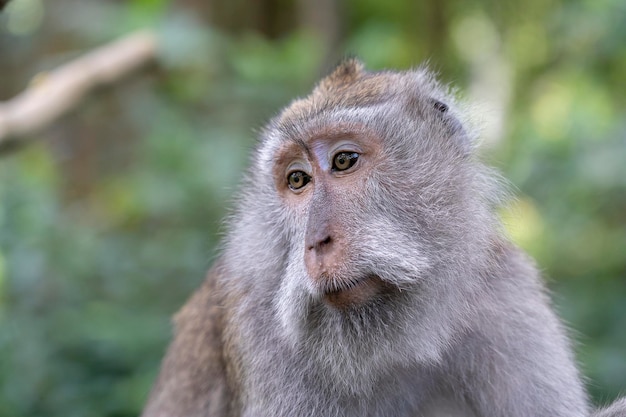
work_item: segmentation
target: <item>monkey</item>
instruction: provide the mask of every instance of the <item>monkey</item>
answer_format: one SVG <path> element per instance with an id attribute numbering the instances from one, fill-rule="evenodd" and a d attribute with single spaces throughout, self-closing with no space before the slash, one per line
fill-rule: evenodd
<path id="1" fill-rule="evenodd" d="M 505 199 L 499 176 L 476 157 L 476 139 L 453 93 L 425 67 L 402 72 L 368 72 L 358 59 L 347 59 L 318 83 L 310 95 L 295 100 L 269 122 L 261 133 L 229 220 L 220 253 L 201 287 L 174 317 L 175 334 L 143 412 L 142 417 L 372 416 L 583 417 L 593 415 L 565 327 L 556 315 L 534 262 L 507 238 L 495 212 Z M 626 399 L 594 415 L 598 417 L 626 416 Z"/>

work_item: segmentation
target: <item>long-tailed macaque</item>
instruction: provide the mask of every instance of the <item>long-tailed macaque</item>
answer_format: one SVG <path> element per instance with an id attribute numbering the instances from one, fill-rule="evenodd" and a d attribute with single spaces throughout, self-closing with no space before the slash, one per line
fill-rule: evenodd
<path id="1" fill-rule="evenodd" d="M 269 417 L 378 416 L 585 417 L 593 415 L 563 326 L 555 315 L 534 263 L 505 237 L 494 210 L 501 200 L 497 176 L 475 158 L 473 139 L 453 98 L 425 69 L 405 72 L 368 72 L 354 59 L 343 62 L 306 97 L 290 104 L 263 131 L 229 223 L 221 254 L 202 286 L 176 316 L 174 338 L 143 414 L 147 417 L 265 416 Z M 626 401 L 620 401 L 595 416 L 608 417 L 626 416 Z"/>

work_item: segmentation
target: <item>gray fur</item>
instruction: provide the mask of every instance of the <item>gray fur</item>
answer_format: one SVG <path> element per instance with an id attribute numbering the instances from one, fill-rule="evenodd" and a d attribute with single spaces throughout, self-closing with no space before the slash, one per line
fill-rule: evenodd
<path id="1" fill-rule="evenodd" d="M 626 398 L 621 398 L 613 403 L 613 404 L 594 413 L 593 417 L 626 417 Z"/>
<path id="2" fill-rule="evenodd" d="M 224 315 L 220 349 L 229 382 L 209 384 L 206 394 L 192 395 L 156 386 L 144 417 L 166 416 L 162 409 L 173 410 L 170 402 L 197 401 L 199 406 L 180 406 L 181 416 L 386 416 L 581 417 L 590 415 L 588 402 L 564 328 L 555 315 L 533 262 L 504 237 L 494 211 L 502 198 L 496 175 L 473 156 L 473 142 L 452 97 L 424 70 L 402 73 L 369 74 L 357 68 L 343 68 L 341 73 L 322 82 L 311 97 L 296 102 L 270 123 L 261 137 L 229 225 L 221 260 L 209 278 L 217 287 L 210 303 L 220 306 Z M 303 260 L 308 211 L 287 208 L 276 187 L 273 171 L 276 151 L 287 142 L 305 141 L 316 132 L 332 130 L 334 125 L 369 129 L 382 139 L 384 156 L 355 201 L 330 201 L 346 216 L 351 244 L 346 267 L 355 274 L 374 273 L 398 291 L 358 307 L 342 310 L 326 306 L 309 278 Z M 174 359 L 187 353 L 171 349 L 164 363 L 164 372 L 175 373 L 178 366 L 202 366 Z M 212 413 L 206 401 L 218 392 L 229 406 Z M 626 406 L 623 401 L 616 412 L 601 412 L 597 417 L 621 417 Z M 433 99 L 448 105 L 446 112 L 433 109 Z M 194 376 L 200 382 L 217 377 L 208 372 Z M 357 85 L 364 80 L 373 84 L 377 91 Z M 357 87 L 353 93 L 342 90 L 345 85 Z M 169 410 L 168 417 L 179 417 Z"/>

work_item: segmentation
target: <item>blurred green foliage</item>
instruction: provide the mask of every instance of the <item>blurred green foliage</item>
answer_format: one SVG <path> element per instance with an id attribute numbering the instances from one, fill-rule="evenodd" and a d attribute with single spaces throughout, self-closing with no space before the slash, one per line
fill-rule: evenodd
<path id="1" fill-rule="evenodd" d="M 312 1 L 237 2 L 239 12 L 222 2 L 139 0 L 123 2 L 60 0 L 53 5 L 42 0 L 14 0 L 0 17 L 0 100 L 6 100 L 24 88 L 30 78 L 100 44 L 141 26 L 155 29 L 163 38 L 161 66 L 95 95 L 26 148 L 0 159 L 0 416 L 137 416 L 154 378 L 170 333 L 169 317 L 201 281 L 217 250 L 222 219 L 244 168 L 257 131 L 269 117 L 292 98 L 304 94 L 341 54 L 360 55 L 370 68 L 405 68 L 429 60 L 444 81 L 457 85 L 467 101 L 478 102 L 475 122 L 483 128 L 484 158 L 510 178 L 520 198 L 501 211 L 512 237 L 536 259 L 554 292 L 555 303 L 575 332 L 578 356 L 595 400 L 604 402 L 626 389 L 626 101 L 623 85 L 626 71 L 626 7 L 622 0 L 530 0 L 523 3 L 489 0 L 424 2 L 360 0 L 320 3 L 339 17 L 331 28 L 297 13 Z"/>

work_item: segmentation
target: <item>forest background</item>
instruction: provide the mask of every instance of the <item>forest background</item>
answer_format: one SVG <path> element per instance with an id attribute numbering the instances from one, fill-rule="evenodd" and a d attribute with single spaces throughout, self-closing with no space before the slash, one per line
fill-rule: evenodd
<path id="1" fill-rule="evenodd" d="M 623 0 L 527 0 L 523 2 L 488 0 L 247 0 L 117 0 L 12 0 L 0 15 L 0 109 L 23 90 L 46 81 L 46 74 L 98 47 L 140 29 L 156 34 L 160 48 L 155 62 L 114 83 L 97 89 L 67 114 L 35 132 L 13 138 L 12 146 L 0 146 L 0 416 L 131 417 L 140 412 L 171 334 L 170 317 L 199 284 L 217 252 L 223 221 L 260 127 L 293 98 L 303 94 L 344 55 L 358 55 L 370 69 L 405 69 L 427 62 L 443 82 L 457 86 L 462 99 L 473 106 L 475 124 L 481 131 L 482 157 L 509 178 L 515 198 L 500 212 L 511 237 L 534 257 L 546 278 L 558 310 L 573 331 L 576 353 L 595 401 L 605 403 L 626 390 L 626 6 Z"/>

